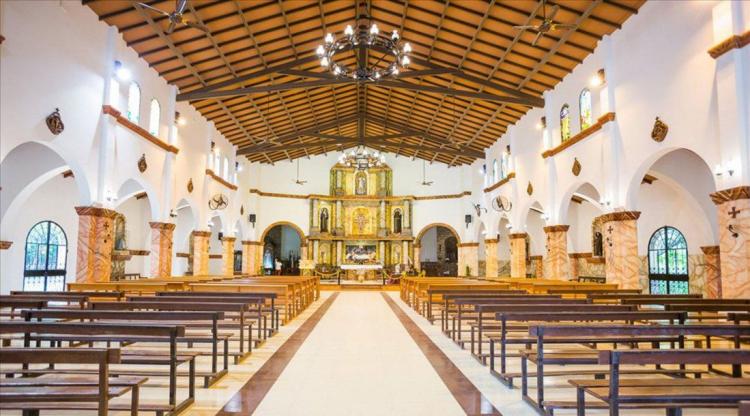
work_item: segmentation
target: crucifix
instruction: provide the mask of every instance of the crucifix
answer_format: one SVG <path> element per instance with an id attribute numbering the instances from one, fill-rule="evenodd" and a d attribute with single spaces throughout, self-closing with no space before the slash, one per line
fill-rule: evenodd
<path id="1" fill-rule="evenodd" d="M 733 206 L 731 210 L 727 213 L 732 216 L 733 219 L 736 219 L 737 213 L 738 215 L 741 211 L 742 210 L 737 210 L 736 207 Z"/>
<path id="2" fill-rule="evenodd" d="M 365 225 L 367 223 L 367 219 L 365 217 L 362 213 L 359 213 L 356 218 L 355 222 L 357 225 L 359 232 L 359 234 L 363 234 Z"/>

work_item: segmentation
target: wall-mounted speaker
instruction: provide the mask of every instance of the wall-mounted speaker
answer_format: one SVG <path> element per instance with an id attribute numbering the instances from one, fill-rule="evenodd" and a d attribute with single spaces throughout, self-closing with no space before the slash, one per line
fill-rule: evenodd
<path id="1" fill-rule="evenodd" d="M 248 221 L 253 225 L 253 229 L 254 228 L 256 221 L 256 214 L 249 214 L 248 217 Z"/>
<path id="2" fill-rule="evenodd" d="M 469 224 L 473 223 L 472 222 L 472 216 L 470 214 L 466 214 L 465 217 L 465 222 L 468 229 Z"/>

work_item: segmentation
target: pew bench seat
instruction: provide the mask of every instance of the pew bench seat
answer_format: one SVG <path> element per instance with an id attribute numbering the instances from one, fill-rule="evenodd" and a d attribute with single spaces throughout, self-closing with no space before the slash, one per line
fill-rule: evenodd
<path id="1" fill-rule="evenodd" d="M 38 411 L 97 411 L 98 407 L 98 403 L 86 402 L 45 402 L 19 401 L 17 402 L 0 402 L 0 410 L 21 410 L 34 409 Z M 161 404 L 139 403 L 137 409 L 138 413 L 143 412 L 153 413 L 157 416 L 162 416 L 169 413 L 173 410 L 173 406 L 166 404 Z M 123 403 L 109 403 L 108 410 L 119 412 L 132 412 L 133 408 L 131 404 Z"/>

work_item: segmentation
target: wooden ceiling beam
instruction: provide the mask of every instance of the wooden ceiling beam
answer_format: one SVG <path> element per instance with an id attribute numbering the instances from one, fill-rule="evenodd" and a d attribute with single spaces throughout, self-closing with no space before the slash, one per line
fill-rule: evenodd
<path id="1" fill-rule="evenodd" d="M 488 101 L 517 104 L 532 107 L 543 107 L 544 101 L 538 98 L 532 99 L 523 98 L 508 96 L 499 96 L 494 94 L 461 90 L 450 88 L 428 86 L 409 83 L 405 82 L 381 80 L 376 85 L 387 88 L 397 88 L 413 90 L 453 96 L 459 96 L 473 98 Z"/>

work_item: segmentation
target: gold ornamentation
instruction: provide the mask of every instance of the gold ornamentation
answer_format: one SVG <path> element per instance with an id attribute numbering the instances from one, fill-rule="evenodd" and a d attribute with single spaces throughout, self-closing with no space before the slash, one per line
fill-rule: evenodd
<path id="1" fill-rule="evenodd" d="M 658 142 L 662 142 L 666 137 L 668 133 L 668 125 L 659 119 L 659 117 L 656 117 L 653 128 L 651 134 L 652 139 Z"/>
<path id="2" fill-rule="evenodd" d="M 140 172 L 143 173 L 147 170 L 148 167 L 147 162 L 145 156 L 145 152 L 138 161 L 137 165 Z"/>
<path id="3" fill-rule="evenodd" d="M 574 162 L 572 168 L 572 172 L 574 175 L 575 176 L 579 176 L 580 172 L 581 172 L 582 166 L 580 162 L 579 162 L 577 158 L 574 158 Z"/>
<path id="4" fill-rule="evenodd" d="M 57 135 L 61 133 L 64 129 L 64 124 L 62 121 L 59 108 L 56 108 L 54 112 L 47 116 L 46 120 L 46 124 L 48 128 L 52 134 Z"/>
<path id="5" fill-rule="evenodd" d="M 192 193 L 193 189 L 194 191 L 194 187 L 193 183 L 192 178 L 190 178 L 187 184 L 187 189 L 189 193 Z"/>
<path id="6" fill-rule="evenodd" d="M 529 182 L 527 187 L 526 191 L 529 196 L 533 194 L 533 186 L 531 182 Z"/>

